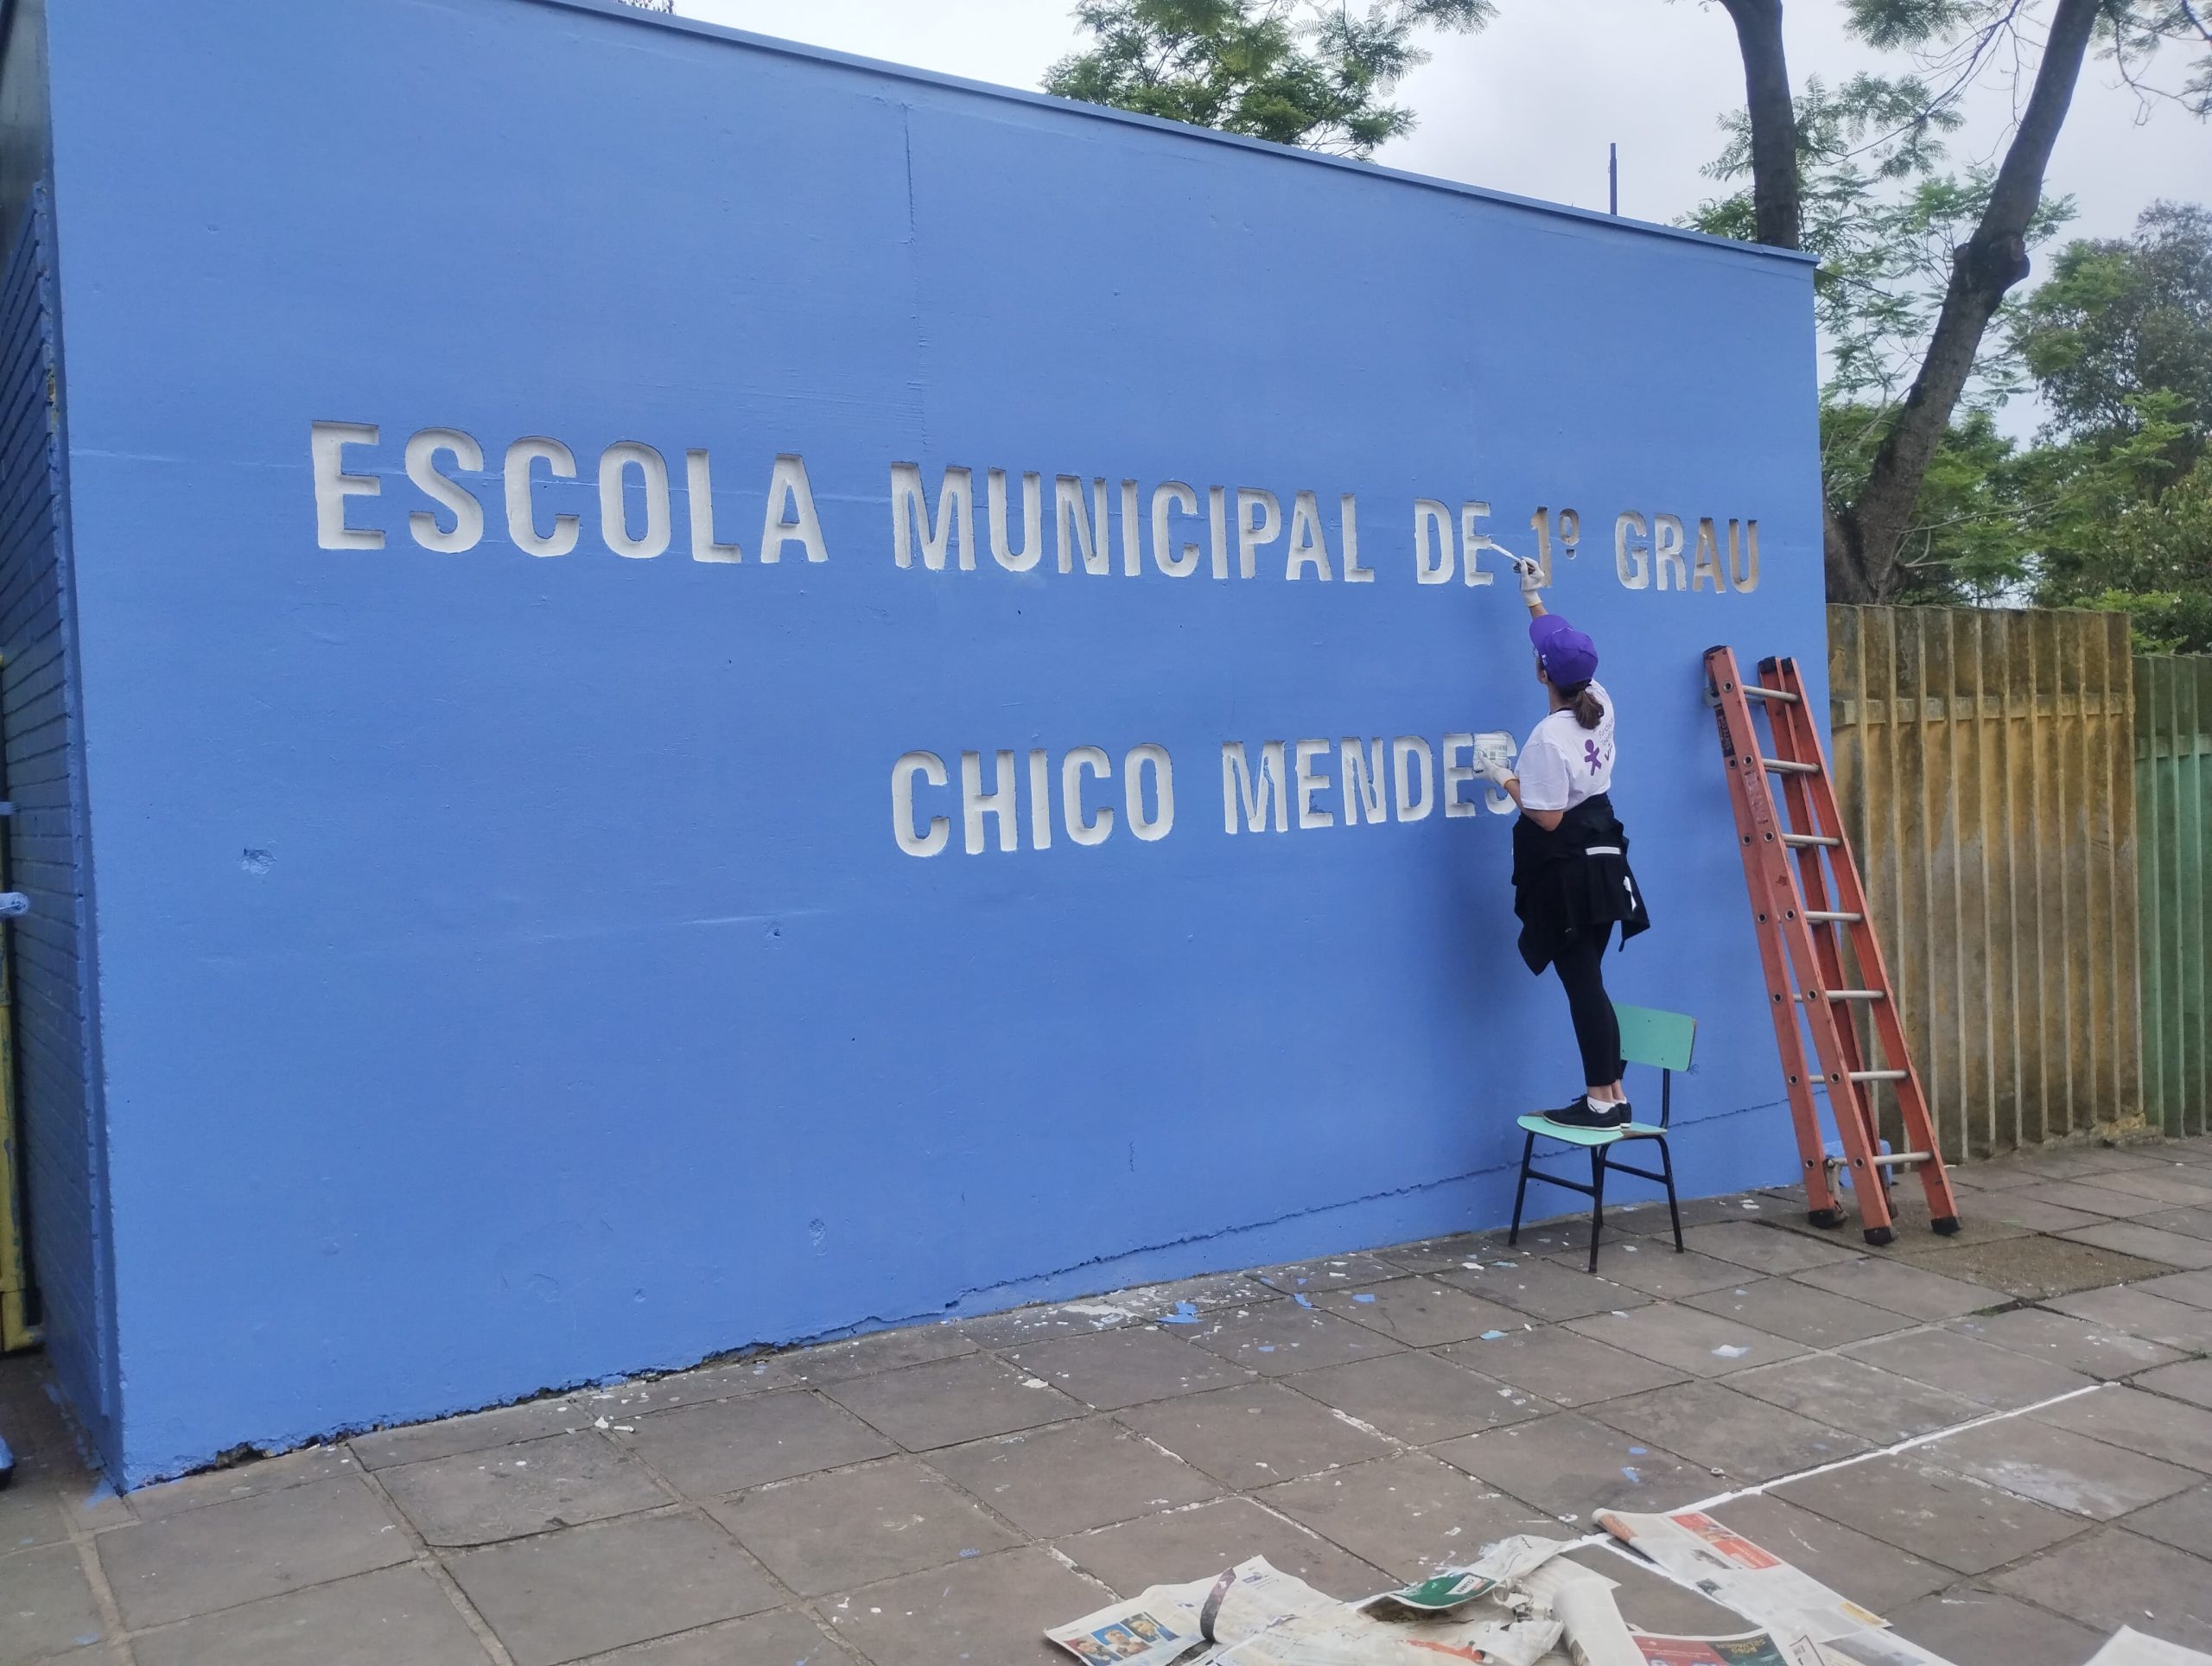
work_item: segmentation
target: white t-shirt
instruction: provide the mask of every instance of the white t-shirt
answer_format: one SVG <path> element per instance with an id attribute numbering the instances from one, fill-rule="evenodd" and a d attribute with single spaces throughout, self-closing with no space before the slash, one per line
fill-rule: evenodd
<path id="1" fill-rule="evenodd" d="M 1535 727 L 1520 753 L 1515 767 L 1520 784 L 1522 808 L 1548 811 L 1570 810 L 1591 797 L 1609 792 L 1615 760 L 1615 715 L 1613 703 L 1603 685 L 1593 680 L 1588 687 L 1605 709 L 1596 729 L 1584 729 L 1571 709 L 1552 713 Z"/>

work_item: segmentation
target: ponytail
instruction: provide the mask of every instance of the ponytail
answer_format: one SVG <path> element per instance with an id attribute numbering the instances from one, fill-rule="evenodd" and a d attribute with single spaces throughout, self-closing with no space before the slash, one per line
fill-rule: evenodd
<path id="1" fill-rule="evenodd" d="M 1605 709 L 1587 680 L 1560 690 L 1560 696 L 1584 730 L 1595 730 L 1605 715 Z"/>

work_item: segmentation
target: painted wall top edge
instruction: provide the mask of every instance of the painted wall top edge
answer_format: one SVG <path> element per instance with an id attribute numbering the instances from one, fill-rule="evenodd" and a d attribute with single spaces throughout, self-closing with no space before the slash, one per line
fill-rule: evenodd
<path id="1" fill-rule="evenodd" d="M 519 3 L 590 14 L 645 28 L 671 29 L 722 42 L 1046 109 L 1179 135 L 1187 139 L 1219 144 L 1580 221 L 1808 267 L 1818 264 L 1818 256 L 1810 252 L 1721 238 L 1684 228 L 1567 205 L 1129 111 L 868 57 L 665 13 L 651 12 L 615 0 L 507 0 Z"/>

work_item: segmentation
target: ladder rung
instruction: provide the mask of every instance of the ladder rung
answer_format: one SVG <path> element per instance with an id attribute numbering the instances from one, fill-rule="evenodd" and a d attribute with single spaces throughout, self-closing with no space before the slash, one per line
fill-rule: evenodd
<path id="1" fill-rule="evenodd" d="M 1807 920 L 1815 922 L 1857 924 L 1864 919 L 1862 913 L 1849 912 L 1807 910 L 1803 916 Z"/>
<path id="2" fill-rule="evenodd" d="M 1825 999 L 1832 1003 L 1858 1001 L 1873 1002 L 1886 998 L 1883 991 L 1870 989 L 1838 989 L 1825 992 Z M 1802 1002 L 1815 999 L 1816 995 L 1800 995 L 1795 998 Z"/>
<path id="3" fill-rule="evenodd" d="M 1798 703 L 1798 696 L 1785 690 L 1770 689 L 1760 685 L 1750 684 L 1742 686 L 1742 692 L 1750 698 L 1793 705 Z"/>
<path id="4" fill-rule="evenodd" d="M 1840 847 L 1842 842 L 1840 837 L 1808 834 L 1785 833 L 1781 836 L 1783 844 L 1792 847 Z"/>
<path id="5" fill-rule="evenodd" d="M 1922 1164 L 1931 1160 L 1930 1154 L 1923 1152 L 1908 1152 L 1904 1153 L 1876 1155 L 1871 1160 L 1876 1167 L 1889 1167 Z"/>
<path id="6" fill-rule="evenodd" d="M 1764 769 L 1770 772 L 1801 774 L 1816 774 L 1820 773 L 1819 766 L 1798 761 L 1761 757 L 1759 760 Z"/>
<path id="7" fill-rule="evenodd" d="M 1877 1069 L 1848 1071 L 1849 1079 L 1857 1082 L 1901 1081 L 1908 1079 L 1909 1072 L 1902 1069 Z"/>

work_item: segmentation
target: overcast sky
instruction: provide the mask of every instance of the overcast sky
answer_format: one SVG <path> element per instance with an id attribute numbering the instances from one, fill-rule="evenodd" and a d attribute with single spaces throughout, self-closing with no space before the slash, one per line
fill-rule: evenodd
<path id="1" fill-rule="evenodd" d="M 1718 118 L 1744 100 L 1732 25 L 1719 6 L 1694 0 L 1502 0 L 1500 19 L 1480 35 L 1432 39 L 1434 60 L 1404 82 L 1398 98 L 1419 115 L 1417 130 L 1377 154 L 1387 164 L 1542 199 L 1604 207 L 1607 142 L 1621 146 L 1623 213 L 1658 221 L 1674 219 L 1713 189 L 1698 171 L 1719 147 Z M 676 0 L 687 16 L 1033 90 L 1050 64 L 1077 44 L 1066 0 Z M 2073 235 L 2118 235 L 2156 197 L 2212 200 L 2212 130 L 2170 104 L 2145 113 L 2107 63 L 2090 64 L 2053 162 L 2051 185 L 2079 200 Z M 1880 60 L 1843 35 L 1840 0 L 1792 0 L 1786 12 L 1792 75 L 1836 79 Z M 2002 143 L 2012 89 L 1993 79 L 1974 104 L 1974 119 L 1954 147 L 1960 156 L 1987 155 Z M 1893 57 L 1885 66 L 1894 73 L 1910 66 Z"/>

